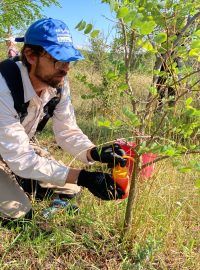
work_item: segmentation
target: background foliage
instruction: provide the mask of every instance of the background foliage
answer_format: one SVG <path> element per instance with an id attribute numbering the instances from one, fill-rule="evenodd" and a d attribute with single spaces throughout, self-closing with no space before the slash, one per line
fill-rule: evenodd
<path id="1" fill-rule="evenodd" d="M 1 0 L 0 3 L 0 38 L 6 37 L 12 35 L 12 32 L 14 29 L 19 31 L 20 30 L 25 29 L 32 21 L 41 17 L 42 15 L 42 7 L 54 5 L 59 5 L 59 1 L 55 0 L 38 0 L 40 1 L 34 0 Z"/>

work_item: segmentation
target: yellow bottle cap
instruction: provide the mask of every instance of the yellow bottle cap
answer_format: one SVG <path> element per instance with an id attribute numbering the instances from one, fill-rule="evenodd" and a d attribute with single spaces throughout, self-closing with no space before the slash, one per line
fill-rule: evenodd
<path id="1" fill-rule="evenodd" d="M 119 165 L 117 165 L 117 166 L 113 168 L 113 175 L 114 179 L 119 179 L 126 178 L 128 174 L 128 171 L 126 167 L 122 167 Z"/>
<path id="2" fill-rule="evenodd" d="M 126 178 L 128 174 L 128 170 L 127 167 L 121 167 L 119 163 L 118 165 L 116 165 L 113 169 L 113 175 L 114 179 L 121 179 Z M 123 156 L 123 158 L 132 160 L 133 161 L 134 159 L 132 157 L 128 156 Z"/>

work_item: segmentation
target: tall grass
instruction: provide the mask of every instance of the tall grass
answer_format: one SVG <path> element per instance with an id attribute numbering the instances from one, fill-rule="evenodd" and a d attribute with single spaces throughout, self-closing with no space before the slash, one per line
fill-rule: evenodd
<path id="1" fill-rule="evenodd" d="M 1 260 L 0 269 L 99 269 L 175 269 L 193 269 L 198 270 L 200 266 L 200 218 L 200 199 L 198 191 L 194 186 L 196 176 L 192 173 L 185 175 L 179 172 L 168 162 L 164 162 L 157 166 L 153 176 L 147 180 L 141 179 L 139 183 L 139 191 L 137 195 L 137 203 L 134 210 L 134 220 L 132 229 L 125 239 L 120 238 L 123 222 L 126 201 L 104 202 L 93 197 L 87 190 L 83 191 L 78 201 L 81 211 L 80 216 L 69 216 L 63 212 L 47 222 L 41 218 L 41 209 L 47 206 L 49 202 L 35 202 L 34 207 L 36 212 L 32 222 L 23 223 L 18 226 L 2 227 L 0 232 L 1 242 L 0 248 Z"/>

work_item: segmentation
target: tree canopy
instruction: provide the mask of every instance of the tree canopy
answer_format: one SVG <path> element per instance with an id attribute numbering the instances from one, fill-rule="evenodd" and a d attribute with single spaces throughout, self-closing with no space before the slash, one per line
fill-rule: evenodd
<path id="1" fill-rule="evenodd" d="M 12 30 L 15 29 L 21 30 L 31 23 L 34 19 L 40 18 L 42 15 L 42 8 L 44 7 L 48 7 L 52 5 L 60 6 L 59 1 L 55 0 L 0 0 L 0 37 L 4 37 L 12 34 Z"/>

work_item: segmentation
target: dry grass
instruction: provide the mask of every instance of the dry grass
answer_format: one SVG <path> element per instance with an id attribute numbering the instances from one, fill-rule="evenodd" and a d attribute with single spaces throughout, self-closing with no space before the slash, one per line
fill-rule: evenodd
<path id="1" fill-rule="evenodd" d="M 136 98 L 141 98 L 141 99 L 145 98 L 145 100 L 149 92 L 148 89 L 151 85 L 152 81 L 152 77 L 147 75 L 145 76 L 142 74 L 137 73 L 133 73 L 131 76 L 130 80 L 134 91 L 134 95 L 138 97 Z"/>

